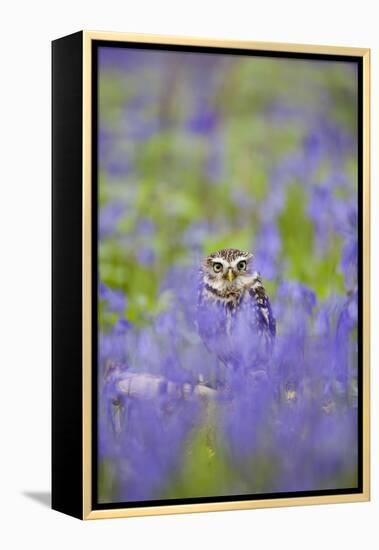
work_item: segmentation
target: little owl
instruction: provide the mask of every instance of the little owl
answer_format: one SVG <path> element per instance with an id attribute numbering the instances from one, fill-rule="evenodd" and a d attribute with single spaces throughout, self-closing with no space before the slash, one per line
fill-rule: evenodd
<path id="1" fill-rule="evenodd" d="M 259 273 L 252 269 L 253 254 L 235 249 L 223 249 L 210 255 L 203 260 L 200 272 L 200 281 L 197 322 L 200 335 L 209 351 L 213 352 L 226 365 L 236 368 L 242 365 L 246 368 L 254 368 L 255 364 L 268 356 L 272 349 L 276 332 L 276 323 L 272 311 L 269 299 L 263 286 Z"/>

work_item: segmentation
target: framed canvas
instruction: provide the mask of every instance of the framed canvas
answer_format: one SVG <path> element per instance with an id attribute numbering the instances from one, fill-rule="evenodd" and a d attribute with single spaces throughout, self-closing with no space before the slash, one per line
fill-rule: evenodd
<path id="1" fill-rule="evenodd" d="M 230 41 L 82 31 L 53 42 L 53 299 L 52 508 L 82 519 L 363 501 L 369 497 L 369 49 Z"/>

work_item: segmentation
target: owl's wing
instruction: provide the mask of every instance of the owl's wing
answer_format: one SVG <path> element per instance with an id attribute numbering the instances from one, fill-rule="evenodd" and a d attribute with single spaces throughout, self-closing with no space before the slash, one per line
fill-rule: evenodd
<path id="1" fill-rule="evenodd" d="M 249 294 L 253 301 L 252 303 L 254 310 L 254 319 L 256 326 L 261 333 L 267 335 L 270 339 L 274 340 L 276 333 L 276 321 L 273 314 L 269 298 L 263 285 L 260 277 L 257 275 L 252 286 L 249 290 Z"/>

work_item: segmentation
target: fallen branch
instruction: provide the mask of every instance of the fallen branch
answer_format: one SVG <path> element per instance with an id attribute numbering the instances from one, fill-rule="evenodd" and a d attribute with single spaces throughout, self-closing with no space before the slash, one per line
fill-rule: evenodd
<path id="1" fill-rule="evenodd" d="M 168 380 L 161 376 L 144 373 L 140 374 L 127 372 L 122 374 L 122 379 L 115 385 L 121 394 L 132 398 L 145 399 L 150 399 L 160 395 L 167 395 L 176 398 L 182 398 L 187 399 L 194 396 L 211 399 L 215 398 L 217 394 L 217 390 L 211 388 L 205 384 L 201 383 L 196 384 L 184 383 L 176 383 Z"/>

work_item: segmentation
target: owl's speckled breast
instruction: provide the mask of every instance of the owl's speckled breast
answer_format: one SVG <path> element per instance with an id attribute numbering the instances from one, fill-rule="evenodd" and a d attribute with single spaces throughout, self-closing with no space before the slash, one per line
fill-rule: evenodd
<path id="1" fill-rule="evenodd" d="M 224 290 L 219 290 L 214 288 L 207 284 L 203 287 L 202 298 L 205 301 L 217 302 L 225 307 L 229 309 L 234 309 L 238 307 L 242 299 L 246 289 L 242 288 L 231 287 Z"/>

